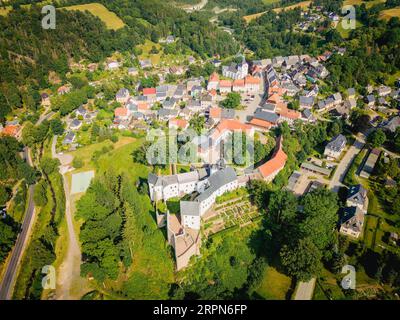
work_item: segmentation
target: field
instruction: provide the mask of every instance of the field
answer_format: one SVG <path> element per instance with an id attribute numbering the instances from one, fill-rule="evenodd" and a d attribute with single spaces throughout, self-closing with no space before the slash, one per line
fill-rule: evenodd
<path id="1" fill-rule="evenodd" d="M 285 300 L 289 298 L 287 296 L 291 286 L 291 279 L 285 275 L 277 271 L 274 267 L 268 266 L 265 271 L 264 277 L 259 287 L 256 292 L 259 296 L 267 300 Z"/>
<path id="2" fill-rule="evenodd" d="M 77 5 L 66 7 L 62 9 L 71 10 L 88 11 L 102 20 L 106 25 L 108 29 L 119 30 L 117 29 L 123 28 L 125 24 L 124 23 L 116 14 L 110 11 L 105 7 L 101 4 L 97 3 L 89 3 L 91 4 Z"/>
<path id="3" fill-rule="evenodd" d="M 383 10 L 380 14 L 380 19 L 389 20 L 393 17 L 400 17 L 400 7 L 396 7 L 396 8 L 389 9 L 387 10 Z"/>
<path id="4" fill-rule="evenodd" d="M 13 9 L 10 7 L 4 7 L 0 8 L 0 16 L 5 16 Z"/>
<path id="5" fill-rule="evenodd" d="M 347 39 L 349 36 L 352 30 L 353 29 L 344 29 L 341 24 L 342 20 L 338 23 L 336 30 L 341 34 L 342 38 Z M 362 25 L 362 23 L 358 21 L 356 21 L 356 28 L 361 27 Z"/>
<path id="6" fill-rule="evenodd" d="M 370 1 L 356 0 L 345 0 L 343 4 L 344 6 L 349 5 L 360 5 L 364 3 L 365 4 L 367 8 L 369 8 L 377 4 L 386 2 L 386 0 L 374 0 Z"/>
<path id="7" fill-rule="evenodd" d="M 304 1 L 296 4 L 285 7 L 278 8 L 274 9 L 273 10 L 278 13 L 284 10 L 289 10 L 294 9 L 299 7 L 302 8 L 308 8 L 311 3 L 311 1 Z"/>
<path id="8" fill-rule="evenodd" d="M 310 5 L 311 1 L 304 1 L 291 6 L 276 8 L 272 10 L 275 11 L 277 13 L 281 12 L 283 10 L 290 10 L 299 7 L 303 8 L 307 8 Z M 246 16 L 243 17 L 246 22 L 248 23 L 253 20 L 263 15 L 266 12 L 261 12 L 259 13 L 258 13 Z M 265 0 L 265 2 L 270 3 L 276 2 L 278 1 L 272 0 Z"/>

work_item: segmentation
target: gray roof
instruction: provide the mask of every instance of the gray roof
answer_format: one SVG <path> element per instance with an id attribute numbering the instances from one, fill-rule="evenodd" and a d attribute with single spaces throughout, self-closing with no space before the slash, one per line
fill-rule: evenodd
<path id="1" fill-rule="evenodd" d="M 81 125 L 81 121 L 77 119 L 74 119 L 71 124 L 72 127 L 76 127 L 80 125 Z"/>
<path id="2" fill-rule="evenodd" d="M 121 88 L 116 94 L 116 98 L 123 98 L 129 95 L 129 93 L 128 89 L 125 88 Z"/>
<path id="3" fill-rule="evenodd" d="M 195 182 L 199 180 L 199 173 L 196 171 L 192 171 L 190 172 L 184 173 L 177 175 L 177 179 L 179 183 L 186 183 Z"/>
<path id="4" fill-rule="evenodd" d="M 352 230 L 357 232 L 361 232 L 364 220 L 364 215 L 361 210 L 357 207 L 346 207 L 343 213 L 340 218 L 340 223 L 341 225 L 345 224 L 346 227 L 352 229 Z"/>
<path id="5" fill-rule="evenodd" d="M 349 88 L 347 91 L 349 96 L 355 95 L 356 92 L 354 88 Z"/>
<path id="6" fill-rule="evenodd" d="M 357 185 L 350 187 L 348 194 L 347 200 L 363 205 L 367 196 L 367 190 L 361 185 Z"/>
<path id="7" fill-rule="evenodd" d="M 262 109 L 257 109 L 257 110 L 254 114 L 254 118 L 259 119 L 270 122 L 271 123 L 277 123 L 279 119 L 279 115 L 275 114 L 277 113 L 262 111 Z"/>
<path id="8" fill-rule="evenodd" d="M 312 114 L 310 110 L 309 109 L 305 109 L 302 113 L 303 117 L 307 119 L 311 118 L 312 116 Z"/>
<path id="9" fill-rule="evenodd" d="M 149 173 L 148 178 L 148 183 L 154 185 L 156 184 L 158 180 L 158 176 L 152 173 Z"/>
<path id="10" fill-rule="evenodd" d="M 180 201 L 180 211 L 181 215 L 196 216 L 200 216 L 200 206 L 199 202 L 193 201 Z"/>
<path id="11" fill-rule="evenodd" d="M 235 171 L 232 167 L 228 167 L 226 168 L 221 170 L 217 172 L 210 176 L 209 181 L 209 187 L 201 194 L 195 200 L 200 202 L 210 197 L 212 194 L 223 186 L 236 180 L 237 180 L 237 176 Z"/>
<path id="12" fill-rule="evenodd" d="M 311 107 L 314 103 L 314 97 L 310 97 L 300 96 L 299 101 L 300 101 L 300 105 L 304 105 L 309 106 Z"/>
<path id="13" fill-rule="evenodd" d="M 276 110 L 276 106 L 274 104 L 266 103 L 266 104 L 262 106 L 262 110 L 263 109 L 270 111 L 274 111 Z"/>
<path id="14" fill-rule="evenodd" d="M 171 175 L 173 176 L 163 176 L 162 179 L 162 183 L 164 187 L 170 185 L 179 183 L 178 182 L 178 180 L 176 175 Z"/>
<path id="15" fill-rule="evenodd" d="M 367 98 L 367 101 L 368 103 L 375 102 L 375 96 L 373 95 L 369 95 L 365 98 Z"/>
<path id="16" fill-rule="evenodd" d="M 339 135 L 335 137 L 327 144 L 327 148 L 328 148 L 335 151 L 341 151 L 344 147 L 346 145 L 347 141 L 346 137 L 341 134 L 339 134 Z"/>
<path id="17" fill-rule="evenodd" d="M 75 133 L 73 132 L 68 132 L 65 137 L 63 141 L 64 145 L 65 144 L 71 143 L 74 139 L 75 137 Z"/>
<path id="18" fill-rule="evenodd" d="M 328 176 L 329 176 L 331 172 L 332 171 L 326 168 L 320 167 L 313 164 L 311 163 L 305 162 L 301 164 L 301 168 L 302 168 Z"/>

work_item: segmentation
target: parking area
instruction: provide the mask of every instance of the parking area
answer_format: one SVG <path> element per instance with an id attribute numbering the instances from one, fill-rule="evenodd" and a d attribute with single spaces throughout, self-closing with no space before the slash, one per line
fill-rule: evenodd
<path id="1" fill-rule="evenodd" d="M 318 184 L 327 185 L 329 184 L 329 180 L 325 177 L 321 175 L 314 173 L 301 169 L 297 172 L 301 175 L 300 176 L 294 184 L 291 190 L 297 196 L 301 196 L 312 188 L 312 186 L 313 182 L 316 187 Z"/>

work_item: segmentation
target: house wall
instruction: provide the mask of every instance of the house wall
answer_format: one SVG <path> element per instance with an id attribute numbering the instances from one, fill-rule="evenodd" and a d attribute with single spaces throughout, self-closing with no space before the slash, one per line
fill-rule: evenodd
<path id="1" fill-rule="evenodd" d="M 349 229 L 343 226 L 341 226 L 340 231 L 340 233 L 351 236 L 357 238 L 360 236 L 360 232 L 356 232 L 351 229 Z"/>

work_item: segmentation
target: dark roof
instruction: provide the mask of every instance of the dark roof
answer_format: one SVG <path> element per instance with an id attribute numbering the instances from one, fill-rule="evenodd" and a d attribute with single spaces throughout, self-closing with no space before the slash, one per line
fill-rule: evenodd
<path id="1" fill-rule="evenodd" d="M 279 115 L 275 114 L 277 113 L 262 111 L 261 109 L 257 109 L 257 110 L 254 114 L 254 118 L 259 119 L 270 122 L 271 123 L 277 123 L 279 119 Z"/>

